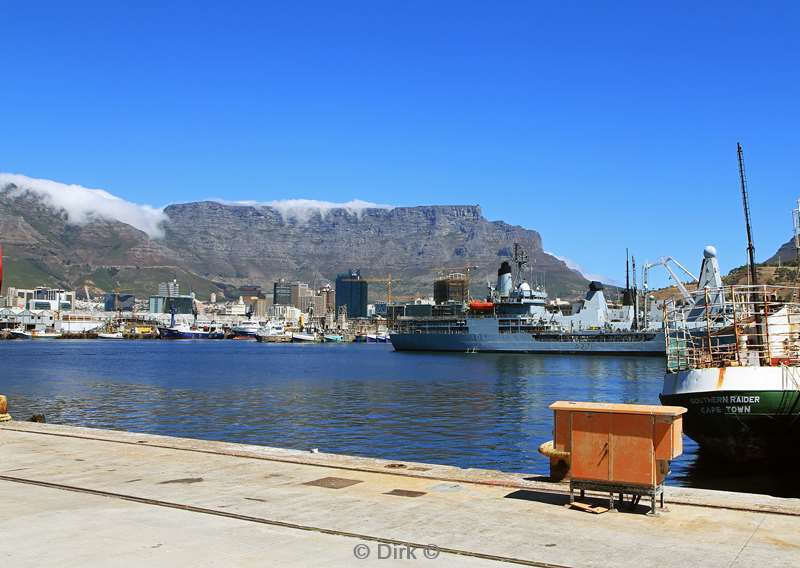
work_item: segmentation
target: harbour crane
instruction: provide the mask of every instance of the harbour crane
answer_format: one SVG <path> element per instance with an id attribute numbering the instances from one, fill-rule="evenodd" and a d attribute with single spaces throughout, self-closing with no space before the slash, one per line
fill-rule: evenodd
<path id="1" fill-rule="evenodd" d="M 691 278 L 690 282 L 695 282 L 699 279 L 691 273 L 686 267 L 672 257 L 663 257 L 655 262 L 645 264 L 643 271 L 643 285 L 646 296 L 648 289 L 648 275 L 651 268 L 658 266 L 663 266 L 671 278 L 675 283 L 685 301 L 689 304 L 694 304 L 694 300 L 684 284 L 674 270 L 670 266 L 671 262 Z"/>

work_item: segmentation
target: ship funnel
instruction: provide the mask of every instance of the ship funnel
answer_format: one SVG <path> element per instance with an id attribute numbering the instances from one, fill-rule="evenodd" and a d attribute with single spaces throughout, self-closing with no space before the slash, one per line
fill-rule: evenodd
<path id="1" fill-rule="evenodd" d="M 503 261 L 498 271 L 497 284 L 497 290 L 501 298 L 502 297 L 509 297 L 511 293 L 513 285 L 510 265 L 507 261 Z"/>

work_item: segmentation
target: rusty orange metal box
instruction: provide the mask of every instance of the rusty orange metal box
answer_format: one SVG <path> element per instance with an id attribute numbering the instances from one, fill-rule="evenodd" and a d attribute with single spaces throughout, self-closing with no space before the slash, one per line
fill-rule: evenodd
<path id="1" fill-rule="evenodd" d="M 555 432 L 553 446 L 557 454 L 569 457 L 569 474 L 574 481 L 593 481 L 615 484 L 653 487 L 662 483 L 668 471 L 668 461 L 682 454 L 682 415 L 687 410 L 682 407 L 558 401 L 549 406 L 554 412 Z M 551 471 L 557 465 L 558 457 L 551 457 Z"/>

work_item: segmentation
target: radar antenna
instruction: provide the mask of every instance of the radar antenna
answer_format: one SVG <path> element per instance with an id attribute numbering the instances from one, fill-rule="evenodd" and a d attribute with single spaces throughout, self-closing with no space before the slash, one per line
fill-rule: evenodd
<path id="1" fill-rule="evenodd" d="M 513 257 L 512 259 L 515 264 L 517 268 L 517 280 L 520 284 L 523 279 L 524 269 L 528 263 L 529 259 L 528 255 L 519 243 L 514 243 L 513 252 Z"/>

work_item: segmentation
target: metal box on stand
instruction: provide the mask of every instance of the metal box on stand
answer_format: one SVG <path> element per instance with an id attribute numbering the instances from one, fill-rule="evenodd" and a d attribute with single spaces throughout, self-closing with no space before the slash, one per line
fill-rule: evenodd
<path id="1" fill-rule="evenodd" d="M 669 461 L 682 454 L 682 416 L 687 410 L 682 407 L 558 401 L 549 406 L 554 412 L 555 429 L 553 446 L 559 456 L 568 456 L 571 498 L 577 488 L 584 495 L 585 490 L 609 492 L 611 509 L 613 505 L 614 493 L 633 495 L 637 503 L 641 495 L 651 496 L 651 512 L 655 512 L 655 499 L 660 495 L 663 508 L 663 482 L 669 471 Z M 553 464 L 559 459 L 551 457 L 551 467 L 564 464 Z"/>

